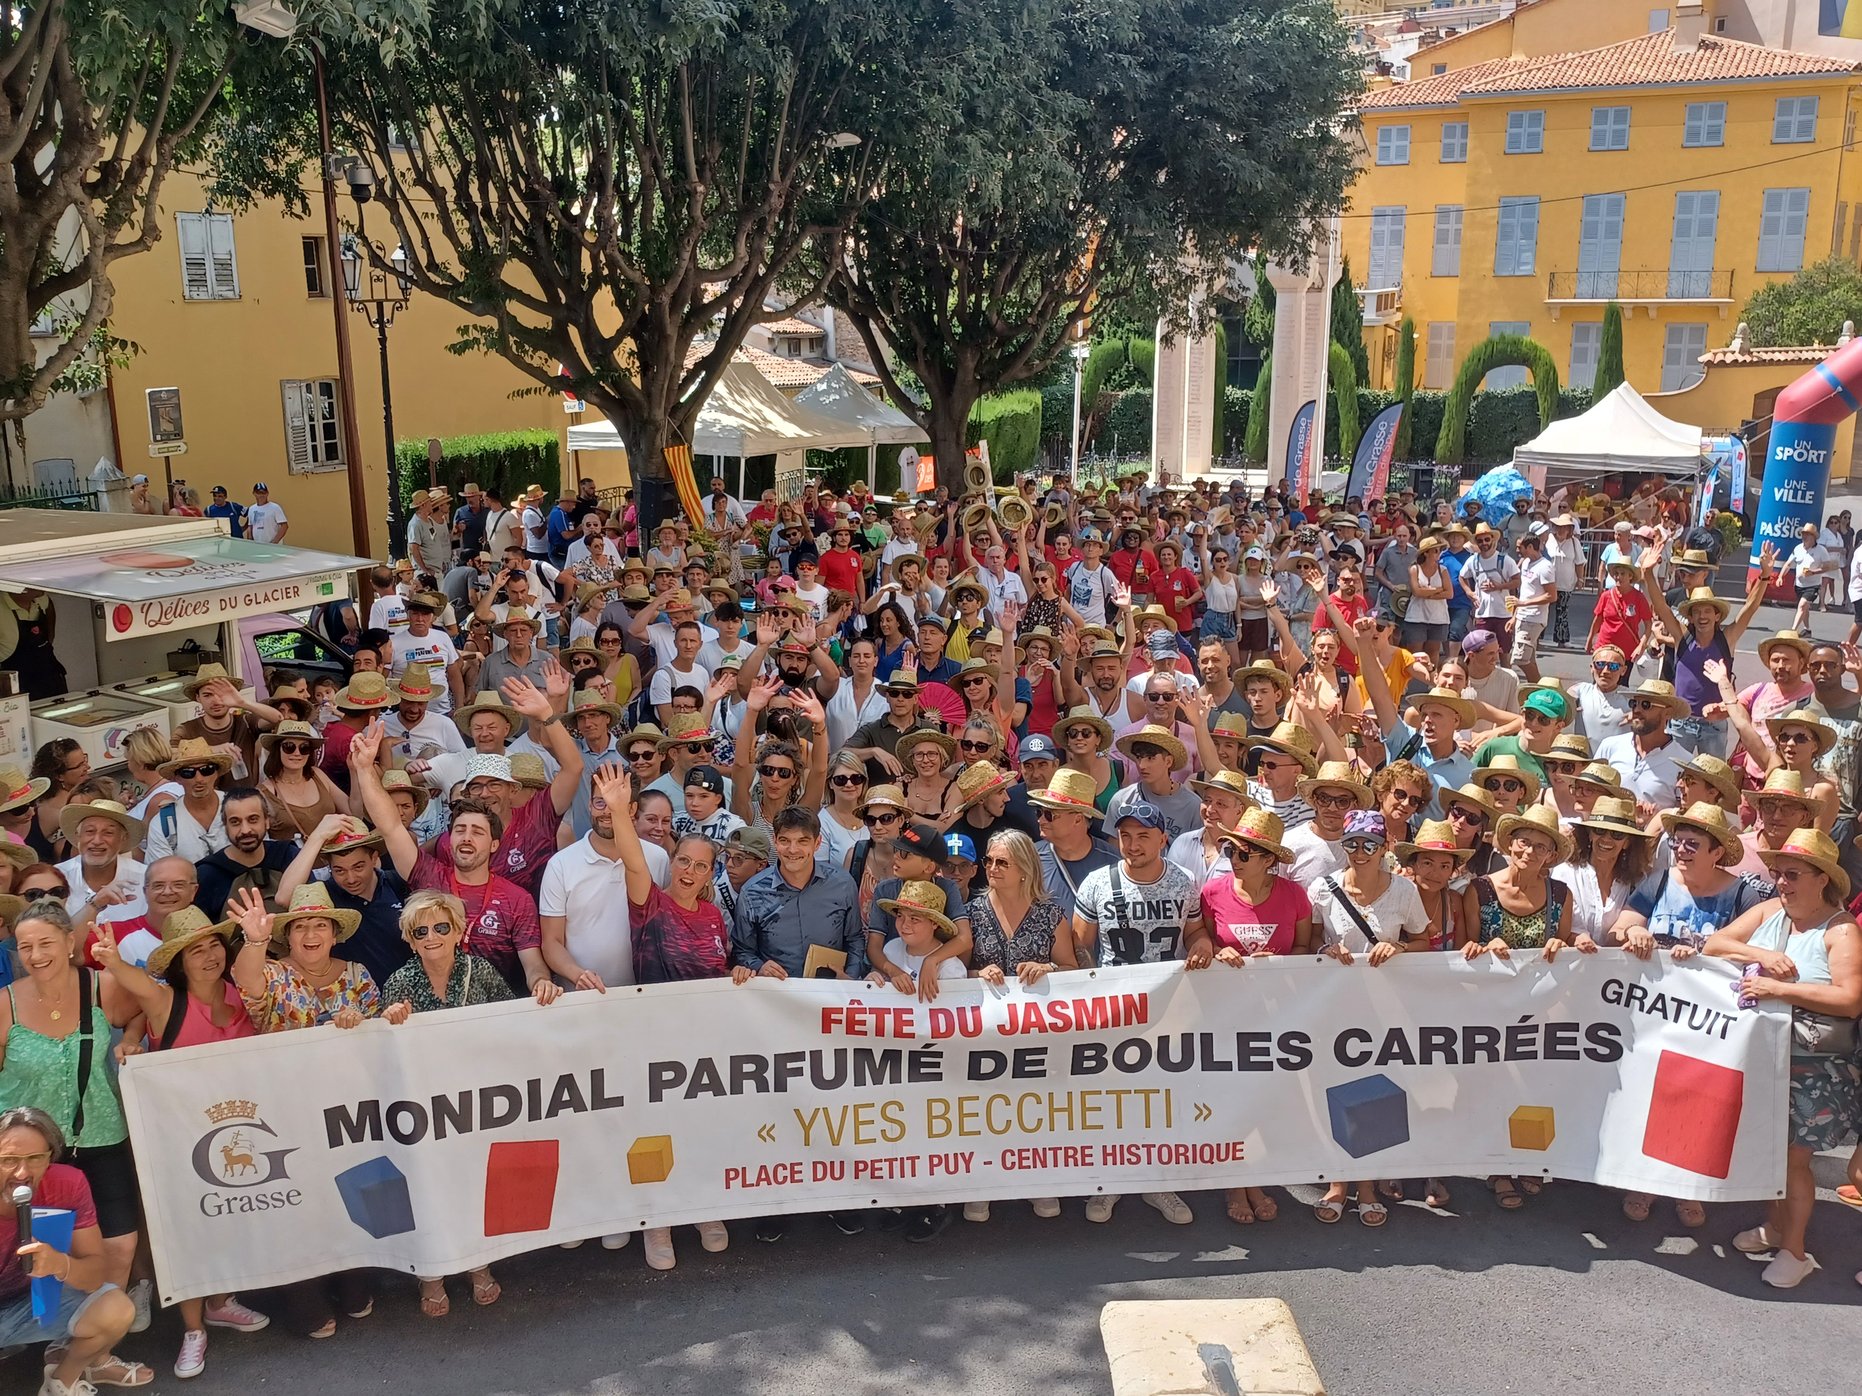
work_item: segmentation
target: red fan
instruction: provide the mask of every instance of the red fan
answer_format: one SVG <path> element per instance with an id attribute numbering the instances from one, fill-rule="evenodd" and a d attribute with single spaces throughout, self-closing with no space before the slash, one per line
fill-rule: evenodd
<path id="1" fill-rule="evenodd" d="M 928 711 L 939 719 L 945 731 L 956 731 L 962 727 L 968 716 L 968 711 L 960 696 L 945 683 L 932 682 L 921 685 L 918 692 L 918 706 L 921 711 Z"/>

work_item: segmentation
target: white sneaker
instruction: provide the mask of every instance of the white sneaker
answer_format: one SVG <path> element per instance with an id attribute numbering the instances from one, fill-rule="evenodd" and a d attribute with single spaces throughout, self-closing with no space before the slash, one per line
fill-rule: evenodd
<path id="1" fill-rule="evenodd" d="M 670 1227 L 648 1228 L 644 1234 L 644 1246 L 647 1265 L 657 1270 L 670 1270 L 677 1265 Z"/>
<path id="2" fill-rule="evenodd" d="M 1061 1201 L 1057 1198 L 1040 1198 L 1033 1200 L 1032 1205 L 1034 1215 L 1039 1218 L 1054 1218 L 1061 1215 Z"/>
<path id="3" fill-rule="evenodd" d="M 1174 1192 L 1142 1193 L 1141 1200 L 1158 1211 L 1170 1222 L 1177 1225 L 1187 1225 L 1193 1221 L 1193 1212 Z"/>
<path id="4" fill-rule="evenodd" d="M 573 1240 L 559 1243 L 559 1248 L 565 1250 L 575 1250 L 580 1248 L 584 1243 L 582 1239 Z"/>
<path id="5" fill-rule="evenodd" d="M 188 1379 L 196 1377 L 205 1372 L 208 1335 L 203 1329 L 185 1331 L 174 1367 L 174 1373 L 177 1378 Z"/>
<path id="6" fill-rule="evenodd" d="M 625 1248 L 630 1242 L 632 1232 L 604 1235 L 601 1239 L 601 1243 L 604 1249 L 615 1251 Z"/>
<path id="7" fill-rule="evenodd" d="M 979 1223 L 988 1221 L 990 1216 L 990 1203 L 986 1201 L 971 1201 L 965 1203 L 963 1207 L 963 1216 L 966 1221 Z"/>
<path id="8" fill-rule="evenodd" d="M 1733 1239 L 1733 1245 L 1736 1250 L 1751 1257 L 1760 1257 L 1776 1251 L 1779 1243 L 1770 1235 L 1765 1226 L 1762 1225 L 1739 1232 Z"/>
<path id="9" fill-rule="evenodd" d="M 696 1223 L 703 1249 L 711 1254 L 725 1251 L 729 1244 L 729 1234 L 727 1226 L 721 1221 L 707 1221 Z"/>
<path id="10" fill-rule="evenodd" d="M 97 1396 L 97 1389 L 93 1384 L 81 1376 L 68 1385 L 47 1374 L 39 1390 L 39 1396 Z"/>
<path id="11" fill-rule="evenodd" d="M 230 1329 L 247 1333 L 261 1331 L 269 1325 L 269 1317 L 256 1311 L 241 1303 L 236 1296 L 229 1296 L 225 1304 L 218 1307 L 208 1306 L 204 1309 L 204 1326 Z"/>
<path id="12" fill-rule="evenodd" d="M 1761 1278 L 1772 1287 L 1783 1289 L 1794 1288 L 1819 1268 L 1815 1258 L 1807 1252 L 1801 1260 L 1782 1248 L 1763 1270 Z"/>
<path id="13" fill-rule="evenodd" d="M 147 1330 L 151 1322 L 152 1296 L 152 1282 L 146 1279 L 137 1282 L 130 1287 L 129 1295 L 134 1305 L 134 1318 L 128 1332 L 139 1333 Z"/>
<path id="14" fill-rule="evenodd" d="M 1104 1223 L 1109 1221 L 1120 1196 L 1116 1194 L 1092 1196 L 1086 1203 L 1085 1214 L 1089 1222 Z"/>

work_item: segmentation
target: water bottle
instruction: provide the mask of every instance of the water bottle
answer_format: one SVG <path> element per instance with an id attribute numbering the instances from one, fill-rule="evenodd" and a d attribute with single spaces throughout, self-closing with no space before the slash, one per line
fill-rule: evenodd
<path id="1" fill-rule="evenodd" d="M 1745 964 L 1741 972 L 1741 982 L 1764 974 L 1761 966 L 1755 962 Z M 1750 1010 L 1756 1008 L 1758 1001 L 1756 997 L 1749 994 L 1742 988 L 1738 997 L 1738 1006 L 1742 1009 Z"/>

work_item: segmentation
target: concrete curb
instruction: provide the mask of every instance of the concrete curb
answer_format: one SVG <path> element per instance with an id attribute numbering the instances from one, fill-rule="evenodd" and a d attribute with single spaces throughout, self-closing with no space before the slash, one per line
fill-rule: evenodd
<path id="1" fill-rule="evenodd" d="M 1221 1301 L 1115 1301 L 1104 1305 L 1099 1322 L 1116 1396 L 1312 1396 L 1324 1396 L 1324 1388 L 1288 1304 L 1276 1298 Z M 1234 1380 L 1232 1385 L 1205 1360 L 1205 1345 L 1219 1365 L 1224 1349 Z"/>

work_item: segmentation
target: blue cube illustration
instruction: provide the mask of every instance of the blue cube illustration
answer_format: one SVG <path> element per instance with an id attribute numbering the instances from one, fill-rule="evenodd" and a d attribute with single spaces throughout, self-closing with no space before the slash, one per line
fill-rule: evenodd
<path id="1" fill-rule="evenodd" d="M 1338 1145 L 1355 1159 L 1408 1142 L 1410 1134 L 1406 1093 L 1385 1075 L 1378 1073 L 1326 1089 L 1332 1135 Z"/>
<path id="2" fill-rule="evenodd" d="M 352 1222 L 377 1239 L 413 1231 L 415 1226 L 407 1180 L 395 1164 L 384 1155 L 356 1165 L 338 1174 L 335 1181 Z"/>

